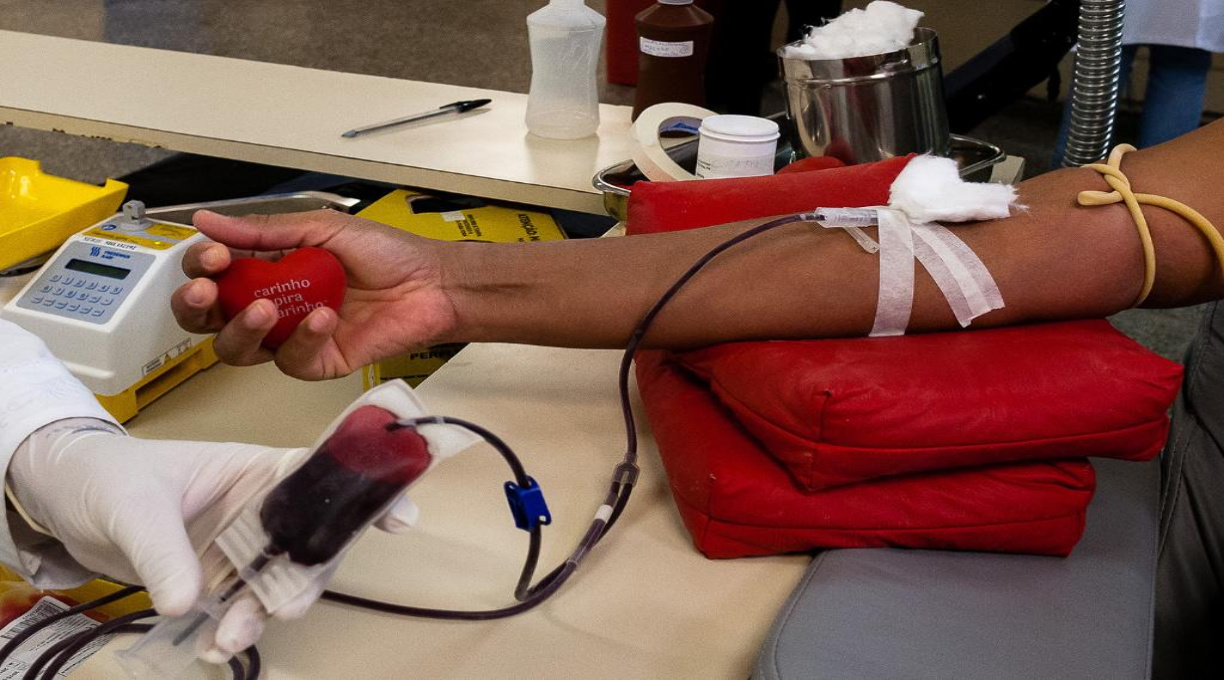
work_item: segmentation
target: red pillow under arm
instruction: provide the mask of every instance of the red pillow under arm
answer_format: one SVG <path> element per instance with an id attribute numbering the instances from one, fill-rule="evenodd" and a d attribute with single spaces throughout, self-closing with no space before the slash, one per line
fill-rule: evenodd
<path id="1" fill-rule="evenodd" d="M 899 546 L 1066 554 L 1078 539 L 1093 486 L 1092 468 L 1083 460 L 1046 461 L 1104 454 L 1138 460 L 1154 455 L 1164 440 L 1166 410 L 1179 380 L 1181 368 L 1143 350 L 1101 321 L 894 338 L 729 344 L 686 353 L 641 352 L 637 368 L 639 385 L 680 512 L 700 549 L 714 558 L 830 547 Z M 887 202 L 888 188 L 908 159 L 894 159 L 873 164 L 748 179 L 636 184 L 630 197 L 628 229 L 631 234 L 678 230 L 826 207 L 874 205 Z"/>
<path id="2" fill-rule="evenodd" d="M 890 546 L 1067 555 L 1082 534 L 1086 508 L 1094 488 L 1093 469 L 1083 460 L 1022 463 L 904 476 L 806 494 L 795 487 L 780 466 L 752 439 L 700 383 L 667 361 L 665 352 L 650 351 L 638 355 L 638 383 L 678 508 L 697 548 L 712 559 L 801 551 L 816 548 Z"/>
<path id="3" fill-rule="evenodd" d="M 890 186 L 912 156 L 906 156 L 870 164 L 828 168 L 761 177 L 666 182 L 639 181 L 632 186 L 628 207 L 627 231 L 632 234 L 682 230 L 761 217 L 790 214 L 822 207 L 853 207 L 887 204 Z"/>
<path id="4" fill-rule="evenodd" d="M 1086 320 L 1005 328 L 872 339 L 731 343 L 673 355 L 672 361 L 690 372 L 753 437 L 789 471 L 800 488 L 812 490 L 886 476 L 993 463 L 1092 456 L 1148 461 L 1160 451 L 1168 430 L 1167 410 L 1177 394 L 1183 367 L 1156 355 L 1114 329 L 1106 320 Z"/>

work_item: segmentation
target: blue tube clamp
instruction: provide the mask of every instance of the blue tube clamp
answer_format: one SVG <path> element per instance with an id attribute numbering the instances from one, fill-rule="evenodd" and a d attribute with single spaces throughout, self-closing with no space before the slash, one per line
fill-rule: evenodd
<path id="1" fill-rule="evenodd" d="M 534 478 L 528 477 L 526 486 L 521 487 L 511 481 L 507 481 L 504 485 L 505 493 L 517 528 L 532 532 L 538 525 L 547 525 L 551 523 L 551 515 L 540 487 Z"/>

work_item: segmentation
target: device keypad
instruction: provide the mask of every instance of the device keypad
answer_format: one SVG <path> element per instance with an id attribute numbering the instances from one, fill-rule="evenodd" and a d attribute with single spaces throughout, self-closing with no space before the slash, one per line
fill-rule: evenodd
<path id="1" fill-rule="evenodd" d="M 80 279 L 76 279 L 72 282 L 60 280 L 69 286 L 59 286 L 45 285 L 38 288 L 36 294 L 29 300 L 34 305 L 58 309 L 83 318 L 99 318 L 114 305 L 125 288 L 118 286 L 106 286 Z M 105 289 L 105 292 L 90 292 Z"/>
<path id="2" fill-rule="evenodd" d="M 31 287 L 16 302 L 17 306 L 67 318 L 75 319 L 95 324 L 106 324 L 120 309 L 134 286 L 153 264 L 154 256 L 145 253 L 112 251 L 108 248 L 99 248 L 89 243 L 78 242 L 69 244 L 48 269 L 42 272 Z M 68 269 L 63 265 L 74 258 L 97 263 L 102 266 L 119 267 L 130 272 L 125 280 L 116 280 L 105 275 Z"/>

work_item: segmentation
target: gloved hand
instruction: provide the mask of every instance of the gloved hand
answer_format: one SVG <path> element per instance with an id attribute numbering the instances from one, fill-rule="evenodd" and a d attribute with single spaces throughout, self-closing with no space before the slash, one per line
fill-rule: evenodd
<path id="1" fill-rule="evenodd" d="M 63 544 L 69 554 L 83 567 L 125 582 L 144 584 L 160 614 L 174 617 L 188 612 L 206 587 L 213 587 L 231 565 L 212 541 L 249 502 L 265 495 L 308 454 L 308 449 L 281 449 L 237 443 L 147 440 L 126 436 L 108 423 L 91 419 L 69 419 L 50 424 L 33 433 L 14 454 L 8 471 L 10 488 L 30 518 Z M 237 600 L 219 623 L 212 646 L 205 639 L 202 658 L 217 664 L 254 643 L 262 632 L 266 615 L 252 596 Z M 398 532 L 410 528 L 418 513 L 407 497 L 402 497 L 376 524 L 385 531 Z M 316 591 L 306 592 L 274 613 L 275 618 L 288 619 L 300 617 L 321 594 L 322 581 Z"/>

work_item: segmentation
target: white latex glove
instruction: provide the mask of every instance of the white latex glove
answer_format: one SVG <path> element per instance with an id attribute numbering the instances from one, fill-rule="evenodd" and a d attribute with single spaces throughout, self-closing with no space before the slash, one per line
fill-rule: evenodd
<path id="1" fill-rule="evenodd" d="M 204 588 L 213 586 L 231 565 L 212 542 L 246 504 L 267 494 L 308 453 L 307 449 L 281 449 L 237 443 L 147 440 L 126 436 L 108 423 L 90 419 L 71 419 L 50 424 L 31 435 L 13 456 L 9 469 L 10 486 L 30 518 L 63 544 L 73 559 L 86 568 L 124 582 L 144 584 L 160 614 L 177 617 L 190 611 Z M 212 648 L 206 639 L 202 658 L 217 664 L 254 643 L 262 632 L 266 614 L 253 597 L 236 600 L 219 624 Z M 403 496 L 376 524 L 391 533 L 408 529 L 416 519 L 416 508 Z M 322 594 L 322 581 L 317 592 L 306 592 L 275 613 L 276 618 L 298 618 Z"/>

